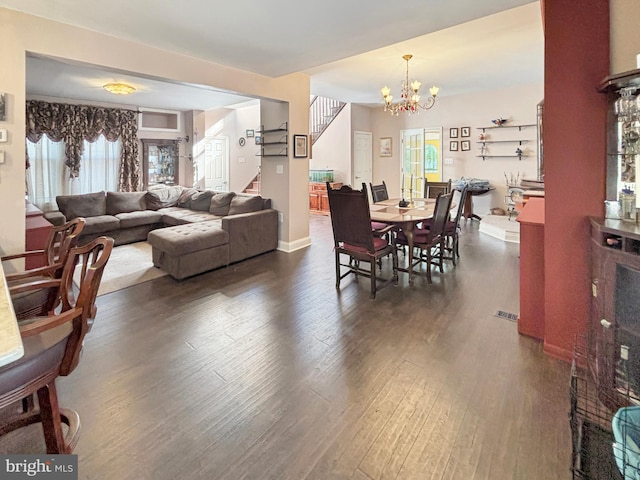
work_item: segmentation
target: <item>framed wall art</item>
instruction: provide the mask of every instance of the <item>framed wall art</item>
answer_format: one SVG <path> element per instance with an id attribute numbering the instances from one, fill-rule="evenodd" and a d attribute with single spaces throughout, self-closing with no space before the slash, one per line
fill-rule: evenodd
<path id="1" fill-rule="evenodd" d="M 255 135 L 255 131 L 252 129 L 247 129 L 246 132 L 246 137 L 249 138 L 254 137 Z"/>
<path id="2" fill-rule="evenodd" d="M 391 157 L 392 155 L 392 137 L 381 137 L 379 140 L 379 156 L 384 157 Z"/>
<path id="3" fill-rule="evenodd" d="M 470 141 L 468 140 L 463 140 L 465 141 L 461 141 L 461 150 L 464 151 L 469 151 L 470 149 Z"/>
<path id="4" fill-rule="evenodd" d="M 461 130 L 461 137 L 470 137 L 470 127 L 462 127 Z"/>
<path id="5" fill-rule="evenodd" d="M 450 138 L 458 138 L 459 132 L 457 127 L 453 127 L 455 128 L 450 128 L 450 130 L 449 134 Z"/>
<path id="6" fill-rule="evenodd" d="M 0 121 L 6 121 L 6 93 L 0 92 Z"/>
<path id="7" fill-rule="evenodd" d="M 294 158 L 306 158 L 308 154 L 308 137 L 305 135 L 297 135 L 295 133 L 293 137 L 294 141 Z"/>
<path id="8" fill-rule="evenodd" d="M 458 141 L 450 141 L 449 150 L 452 151 L 458 151 Z"/>

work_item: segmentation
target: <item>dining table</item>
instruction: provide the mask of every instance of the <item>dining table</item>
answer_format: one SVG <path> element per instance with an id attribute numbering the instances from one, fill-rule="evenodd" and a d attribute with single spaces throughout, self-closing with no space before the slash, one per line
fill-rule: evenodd
<path id="1" fill-rule="evenodd" d="M 0 367 L 13 362 L 21 358 L 24 354 L 24 350 L 19 328 L 5 277 L 4 270 L 0 262 Z"/>
<path id="2" fill-rule="evenodd" d="M 420 198 L 414 198 L 408 201 L 408 207 L 399 207 L 401 198 L 394 198 L 370 204 L 370 216 L 372 221 L 380 222 L 394 225 L 403 231 L 407 240 L 409 262 L 407 268 L 398 268 L 399 271 L 407 272 L 409 277 L 409 285 L 413 285 L 413 267 L 414 257 L 413 253 L 414 241 L 414 233 L 415 226 L 419 223 L 432 218 L 435 208 L 436 199 Z M 451 209 L 455 207 L 452 203 Z"/>

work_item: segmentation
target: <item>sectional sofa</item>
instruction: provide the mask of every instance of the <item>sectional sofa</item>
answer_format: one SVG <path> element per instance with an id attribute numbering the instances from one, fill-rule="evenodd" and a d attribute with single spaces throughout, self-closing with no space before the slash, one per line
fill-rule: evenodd
<path id="1" fill-rule="evenodd" d="M 260 196 L 227 192 L 204 191 L 178 186 L 159 188 L 143 192 L 101 192 L 79 195 L 56 196 L 59 211 L 44 214 L 51 223 L 60 224 L 75 217 L 83 217 L 87 220 L 78 244 L 85 244 L 99 236 L 105 235 L 114 238 L 116 245 L 148 240 L 152 244 L 154 265 L 166 271 L 176 279 L 181 279 L 276 249 L 278 241 L 278 212 L 271 208 L 271 201 Z"/>

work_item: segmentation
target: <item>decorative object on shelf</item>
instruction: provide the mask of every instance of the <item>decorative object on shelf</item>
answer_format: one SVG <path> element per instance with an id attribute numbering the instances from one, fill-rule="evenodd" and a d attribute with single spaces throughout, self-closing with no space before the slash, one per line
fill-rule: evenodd
<path id="1" fill-rule="evenodd" d="M 425 103 L 420 103 L 421 97 L 419 91 L 422 83 L 414 79 L 410 84 L 409 79 L 409 61 L 412 57 L 412 54 L 407 54 L 402 57 L 406 62 L 406 73 L 405 80 L 402 81 L 401 94 L 401 100 L 396 103 L 392 103 L 393 99 L 390 88 L 386 86 L 381 89 L 384 103 L 384 112 L 388 111 L 393 115 L 398 116 L 400 112 L 406 112 L 410 114 L 417 113 L 420 109 L 427 110 L 433 107 L 435 103 L 439 88 L 433 85 L 429 90 L 430 94 Z"/>
<path id="2" fill-rule="evenodd" d="M 516 147 L 515 154 L 518 156 L 522 156 L 523 154 L 523 150 L 518 147 L 517 149 Z"/>
<path id="3" fill-rule="evenodd" d="M 254 137 L 255 133 L 253 129 L 247 129 L 246 132 L 246 137 L 249 138 L 250 138 Z"/>
<path id="4" fill-rule="evenodd" d="M 458 141 L 450 141 L 449 151 L 458 151 Z"/>
<path id="5" fill-rule="evenodd" d="M 241 147 L 244 146 L 245 146 L 246 141 L 244 137 L 240 137 L 238 142 Z"/>
<path id="6" fill-rule="evenodd" d="M 449 134 L 450 138 L 458 138 L 458 133 L 459 131 L 457 127 L 453 127 L 455 128 L 450 128 L 450 132 Z"/>
<path id="7" fill-rule="evenodd" d="M 124 83 L 118 82 L 108 83 L 102 86 L 104 89 L 110 93 L 118 95 L 126 95 L 134 93 L 136 90 L 136 88 L 130 85 Z"/>
<path id="8" fill-rule="evenodd" d="M 470 149 L 470 141 L 468 140 L 465 140 L 461 141 L 461 150 L 464 151 L 469 151 Z"/>
<path id="9" fill-rule="evenodd" d="M 503 124 L 506 124 L 508 120 L 501 117 L 492 120 L 492 123 L 497 126 L 501 127 L 505 125 Z"/>
<path id="10" fill-rule="evenodd" d="M 619 193 L 620 209 L 620 216 L 621 220 L 634 223 L 637 221 L 636 208 L 636 195 L 632 190 L 628 189 L 624 189 Z"/>
<path id="11" fill-rule="evenodd" d="M 489 135 L 483 132 L 478 135 L 478 141 L 483 142 L 487 140 Z"/>
<path id="12" fill-rule="evenodd" d="M 379 140 L 379 156 L 384 157 L 391 157 L 392 155 L 392 137 L 381 137 Z"/>
<path id="13" fill-rule="evenodd" d="M 308 139 L 307 135 L 294 134 L 293 138 L 294 142 L 294 158 L 306 158 L 308 153 L 307 152 Z"/>
<path id="14" fill-rule="evenodd" d="M 470 137 L 470 127 L 462 127 L 461 130 L 461 137 Z"/>
<path id="15" fill-rule="evenodd" d="M 261 140 L 261 136 L 257 135 L 255 137 L 255 143 L 256 145 L 260 145 L 262 143 Z"/>

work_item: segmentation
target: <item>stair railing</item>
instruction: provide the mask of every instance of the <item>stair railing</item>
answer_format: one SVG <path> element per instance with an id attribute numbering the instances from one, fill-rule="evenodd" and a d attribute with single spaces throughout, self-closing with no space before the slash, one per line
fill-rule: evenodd
<path id="1" fill-rule="evenodd" d="M 325 97 L 315 96 L 310 103 L 310 131 L 312 144 L 315 142 L 337 116 L 347 103 Z"/>

